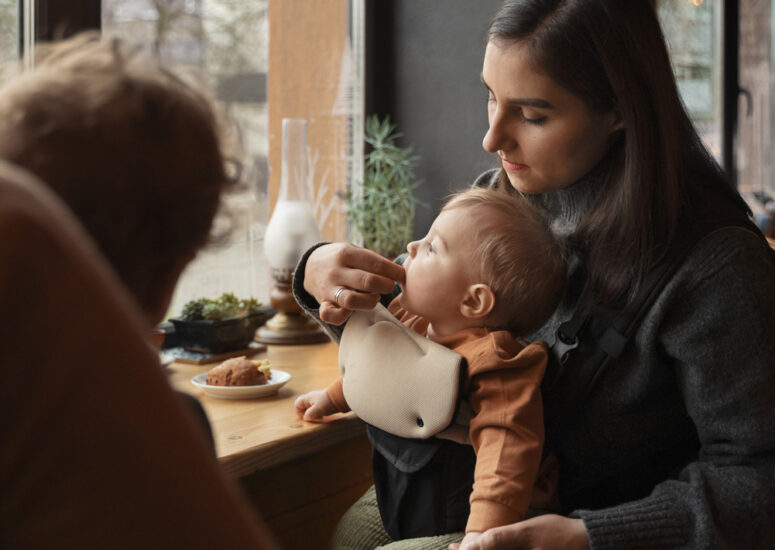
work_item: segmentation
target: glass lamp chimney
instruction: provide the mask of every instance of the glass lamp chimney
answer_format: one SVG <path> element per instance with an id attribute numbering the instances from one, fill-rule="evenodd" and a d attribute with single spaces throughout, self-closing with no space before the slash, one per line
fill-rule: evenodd
<path id="1" fill-rule="evenodd" d="M 285 118 L 282 122 L 282 149 L 281 182 L 278 199 L 267 227 L 264 240 L 264 251 L 276 279 L 289 281 L 296 264 L 305 250 L 322 239 L 316 222 L 309 195 L 309 186 L 306 180 L 306 162 L 307 158 L 306 135 L 306 120 Z"/>

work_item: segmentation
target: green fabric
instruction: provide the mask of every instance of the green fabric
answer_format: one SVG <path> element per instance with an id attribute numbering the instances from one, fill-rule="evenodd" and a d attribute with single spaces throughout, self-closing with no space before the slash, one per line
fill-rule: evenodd
<path id="1" fill-rule="evenodd" d="M 331 546 L 333 550 L 446 550 L 451 543 L 461 541 L 464 533 L 455 533 L 439 536 L 393 541 L 383 527 L 378 508 L 375 490 L 373 486 L 358 500 L 354 503 L 341 519 L 334 534 Z"/>

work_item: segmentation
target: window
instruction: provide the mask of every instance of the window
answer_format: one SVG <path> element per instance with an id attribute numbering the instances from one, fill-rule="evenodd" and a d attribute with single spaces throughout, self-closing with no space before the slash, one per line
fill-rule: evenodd
<path id="1" fill-rule="evenodd" d="M 723 27 L 722 0 L 659 0 L 657 4 L 659 17 L 667 43 L 680 94 L 689 114 L 705 144 L 718 161 L 722 161 L 723 81 L 722 39 Z"/>
<path id="2" fill-rule="evenodd" d="M 739 188 L 746 196 L 757 215 L 766 217 L 775 213 L 775 203 L 771 202 L 775 195 L 775 164 L 772 152 L 775 145 L 775 57 L 772 53 L 775 42 L 773 19 L 775 0 L 741 0 L 739 5 L 740 15 L 740 44 L 739 55 L 740 93 L 738 107 L 738 126 L 736 138 L 736 152 Z M 775 235 L 775 224 L 770 222 L 769 230 Z"/>
<path id="3" fill-rule="evenodd" d="M 102 31 L 142 43 L 169 64 L 183 71 L 191 69 L 205 77 L 226 120 L 232 154 L 243 168 L 240 187 L 225 197 L 227 216 L 215 222 L 232 226 L 227 242 L 203 250 L 185 270 L 177 286 L 169 312 L 176 315 L 187 300 L 201 296 L 214 297 L 226 291 L 242 296 L 254 296 L 267 303 L 271 284 L 270 269 L 263 254 L 263 236 L 279 186 L 281 123 L 283 116 L 308 119 L 308 178 L 314 191 L 313 207 L 324 238 L 334 240 L 346 237 L 340 193 L 357 177 L 361 147 L 352 147 L 352 142 L 360 143 L 362 113 L 360 37 L 362 0 L 252 0 L 246 3 L 227 0 L 102 0 Z"/>
<path id="4" fill-rule="evenodd" d="M 19 6 L 17 0 L 0 0 L 0 84 L 18 67 L 20 38 L 19 29 Z"/>
<path id="5" fill-rule="evenodd" d="M 214 297 L 228 291 L 244 297 L 252 295 L 266 302 L 269 288 L 268 274 L 262 252 L 263 234 L 268 216 L 268 162 L 266 81 L 268 68 L 268 40 L 267 0 L 236 2 L 223 0 L 102 0 L 102 29 L 104 34 L 118 36 L 143 46 L 150 53 L 178 71 L 203 78 L 214 93 L 222 118 L 226 122 L 228 152 L 242 167 L 242 177 L 238 187 L 224 197 L 226 217 L 218 220 L 217 225 L 231 227 L 226 241 L 204 249 L 185 270 L 178 284 L 170 309 L 170 314 L 177 314 L 187 300 L 202 296 Z"/>
<path id="6" fill-rule="evenodd" d="M 774 14 L 775 0 L 741 0 L 737 2 L 718 0 L 658 0 L 659 13 L 670 48 L 678 83 L 685 103 L 700 133 L 717 159 L 725 161 L 727 172 L 751 208 L 757 222 L 766 234 L 775 237 L 775 167 L 771 153 L 775 138 L 775 58 L 772 53 L 775 36 Z M 725 120 L 723 153 L 719 156 L 719 148 L 722 116 Z"/>
<path id="7" fill-rule="evenodd" d="M 104 34 L 120 37 L 146 50 L 177 72 L 202 81 L 213 92 L 222 120 L 226 122 L 227 150 L 242 168 L 241 184 L 224 198 L 226 215 L 216 219 L 216 233 L 227 233 L 229 239 L 204 249 L 185 270 L 177 286 L 169 314 L 177 314 L 187 300 L 201 296 L 214 297 L 226 291 L 267 301 L 271 284 L 270 269 L 263 255 L 263 235 L 279 185 L 281 118 L 288 117 L 308 119 L 308 177 L 314 190 L 314 209 L 325 240 L 342 240 L 346 233 L 341 195 L 358 175 L 361 163 L 362 139 L 362 24 L 363 0 L 252 0 L 246 3 L 233 0 L 0 0 L 0 81 L 17 68 L 29 36 L 42 41 L 87 28 L 101 28 Z M 270 31 L 275 50 L 269 51 Z M 277 77 L 272 84 L 268 79 L 270 72 Z"/>

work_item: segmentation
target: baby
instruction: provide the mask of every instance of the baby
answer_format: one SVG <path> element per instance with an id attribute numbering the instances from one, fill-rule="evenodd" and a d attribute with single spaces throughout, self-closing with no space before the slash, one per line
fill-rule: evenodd
<path id="1" fill-rule="evenodd" d="M 471 408 L 469 434 L 475 457 L 466 458 L 469 447 L 433 437 L 430 441 L 398 438 L 370 426 L 369 434 L 374 446 L 374 477 L 383 525 L 393 539 L 437 535 L 466 529 L 466 542 L 489 528 L 516 522 L 525 517 L 541 464 L 544 437 L 540 386 L 547 361 L 547 347 L 542 341 L 529 344 L 521 339 L 542 325 L 553 312 L 564 292 L 566 269 L 562 247 L 554 237 L 542 215 L 522 197 L 491 189 L 469 189 L 450 198 L 424 238 L 409 244 L 404 266 L 407 276 L 400 292 L 387 309 L 409 328 L 454 351 L 467 360 L 459 398 Z M 331 413 L 348 411 L 341 378 L 329 387 L 300 396 L 295 404 L 298 415 L 306 421 L 318 421 Z M 422 457 L 413 465 L 403 467 L 411 457 Z"/>

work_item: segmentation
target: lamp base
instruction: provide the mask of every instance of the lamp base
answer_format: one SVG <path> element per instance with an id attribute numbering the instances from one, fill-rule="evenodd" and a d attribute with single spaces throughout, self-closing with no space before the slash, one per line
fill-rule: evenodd
<path id="1" fill-rule="evenodd" d="M 274 284 L 270 292 L 270 303 L 277 313 L 256 331 L 254 339 L 259 342 L 269 344 L 309 344 L 327 342 L 329 338 L 323 330 L 311 319 L 307 315 L 296 302 L 293 296 L 291 286 L 291 270 L 287 272 L 281 272 L 273 273 L 274 279 Z"/>
<path id="2" fill-rule="evenodd" d="M 262 343 L 271 344 L 283 344 L 287 345 L 320 343 L 329 341 L 329 337 L 321 330 L 319 326 L 302 313 L 288 313 L 278 312 L 263 326 L 257 330 L 255 340 Z"/>

